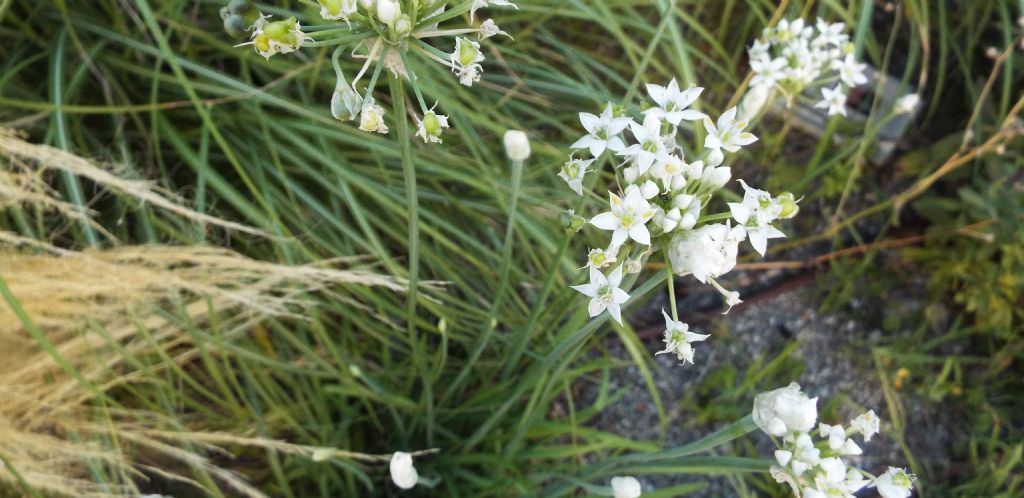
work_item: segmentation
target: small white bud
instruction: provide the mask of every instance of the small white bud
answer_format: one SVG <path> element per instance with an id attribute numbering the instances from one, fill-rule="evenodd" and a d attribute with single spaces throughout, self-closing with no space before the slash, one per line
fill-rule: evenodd
<path id="1" fill-rule="evenodd" d="M 395 21 L 401 14 L 401 9 L 399 4 L 394 0 L 377 0 L 377 16 L 380 21 L 390 26 L 393 26 Z"/>
<path id="2" fill-rule="evenodd" d="M 618 477 L 613 477 L 611 481 L 611 485 L 613 492 L 613 498 L 637 498 L 641 496 L 642 490 L 641 486 L 638 480 L 631 476 Z"/>
<path id="3" fill-rule="evenodd" d="M 410 489 L 414 487 L 418 480 L 418 474 L 414 466 L 412 457 L 409 453 L 401 452 L 395 452 L 390 461 L 390 472 L 392 480 L 399 488 L 406 489 Z"/>
<path id="4" fill-rule="evenodd" d="M 528 136 L 524 132 L 516 130 L 510 130 L 505 133 L 503 140 L 507 156 L 514 161 L 524 161 L 531 156 L 531 148 Z"/>
<path id="5" fill-rule="evenodd" d="M 335 450 L 331 448 L 318 448 L 314 450 L 311 456 L 312 461 L 317 462 L 323 462 L 328 460 L 335 454 Z"/>

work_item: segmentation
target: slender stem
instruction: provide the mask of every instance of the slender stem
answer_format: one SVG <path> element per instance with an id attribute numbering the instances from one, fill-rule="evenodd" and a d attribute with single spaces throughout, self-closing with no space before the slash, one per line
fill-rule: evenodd
<path id="1" fill-rule="evenodd" d="M 502 374 L 502 379 L 506 379 L 511 373 L 525 349 L 530 336 L 539 319 L 542 312 L 546 309 L 545 303 L 552 289 L 556 276 L 560 274 L 559 268 L 572 239 L 573 233 L 569 232 L 564 235 L 562 242 L 549 267 L 546 272 L 546 277 L 540 293 L 533 305 L 531 313 L 525 328 L 517 332 L 513 346 Z M 590 192 L 600 177 L 608 156 L 606 153 L 595 163 L 594 172 L 588 184 L 585 192 Z M 574 211 L 580 211 L 586 200 L 586 195 L 579 198 L 574 205 Z"/>
<path id="2" fill-rule="evenodd" d="M 516 225 L 517 207 L 520 189 L 523 166 L 523 161 L 511 161 L 513 169 L 512 176 L 512 189 L 508 212 L 508 218 L 502 256 L 502 263 L 497 290 L 495 292 L 490 311 L 479 341 L 465 365 L 455 380 L 446 391 L 439 404 L 443 406 L 447 399 L 457 391 L 468 376 L 493 336 L 496 326 L 495 317 L 507 288 L 512 259 Z"/>
<path id="3" fill-rule="evenodd" d="M 668 254 L 668 249 L 667 244 L 663 246 L 663 253 L 665 258 L 665 262 L 667 275 L 666 279 L 672 316 L 674 321 L 679 321 L 675 294 L 674 281 L 674 273 L 672 267 L 670 258 Z"/>
<path id="4" fill-rule="evenodd" d="M 408 217 L 409 260 L 408 291 L 406 311 L 407 333 L 414 356 L 413 360 L 419 368 L 423 389 L 423 400 L 426 406 L 427 436 L 430 442 L 433 438 L 433 396 L 431 382 L 425 364 L 425 359 L 417 335 L 417 314 L 419 263 L 419 220 L 417 183 L 406 105 L 404 83 L 400 77 L 391 77 L 390 82 L 391 96 L 395 120 L 395 126 L 400 148 L 405 183 Z"/>

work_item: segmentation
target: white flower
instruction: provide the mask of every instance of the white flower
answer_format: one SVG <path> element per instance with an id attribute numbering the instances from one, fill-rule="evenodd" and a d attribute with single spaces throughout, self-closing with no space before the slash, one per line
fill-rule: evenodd
<path id="1" fill-rule="evenodd" d="M 611 485 L 613 492 L 613 498 L 637 498 L 641 496 L 642 491 L 641 486 L 638 480 L 631 476 L 618 477 L 613 477 L 611 480 Z"/>
<path id="2" fill-rule="evenodd" d="M 590 223 L 600 229 L 613 231 L 611 245 L 618 246 L 625 242 L 627 237 L 642 245 L 650 245 L 650 234 L 645 224 L 652 218 L 655 212 L 636 185 L 630 185 L 626 189 L 624 198 L 620 198 L 613 193 L 609 192 L 610 204 L 610 211 L 598 215 L 591 219 Z"/>
<path id="3" fill-rule="evenodd" d="M 713 155 L 708 157 L 716 160 L 709 160 L 710 164 L 716 166 L 721 163 L 722 159 L 721 149 L 731 152 L 737 152 L 740 147 L 754 143 L 758 139 L 752 133 L 742 131 L 747 125 L 746 120 L 736 120 L 737 108 L 733 107 L 723 113 L 715 124 L 709 117 L 704 117 L 704 126 L 708 134 L 705 138 L 704 147 L 712 151 Z"/>
<path id="4" fill-rule="evenodd" d="M 357 8 L 356 0 L 318 0 L 320 7 L 320 16 L 326 20 L 339 20 L 348 21 L 348 17 L 356 12 Z"/>
<path id="5" fill-rule="evenodd" d="M 722 166 L 717 166 L 709 164 L 702 169 L 699 179 L 702 185 L 706 188 L 712 190 L 716 190 L 721 188 L 728 183 L 731 178 L 731 168 Z M 697 161 L 697 164 L 703 165 L 702 161 Z"/>
<path id="6" fill-rule="evenodd" d="M 646 86 L 648 93 L 659 106 L 647 110 L 645 114 L 652 114 L 660 119 L 664 119 L 674 126 L 678 126 L 681 120 L 698 120 L 704 117 L 703 113 L 688 108 L 700 95 L 703 90 L 702 87 L 691 86 L 685 90 L 680 90 L 677 81 L 673 78 L 667 87 L 650 84 Z"/>
<path id="7" fill-rule="evenodd" d="M 848 40 L 848 36 L 844 33 L 845 29 L 845 23 L 827 23 L 823 18 L 818 18 L 816 24 L 819 34 L 813 43 L 817 46 L 828 45 L 839 47 L 845 44 Z"/>
<path id="8" fill-rule="evenodd" d="M 268 21 L 269 17 L 261 14 L 254 23 L 252 27 L 251 41 L 243 45 L 251 44 L 260 55 L 268 59 L 278 53 L 288 53 L 298 50 L 308 37 L 301 29 L 300 23 L 293 16 L 281 21 Z"/>
<path id="9" fill-rule="evenodd" d="M 454 50 L 450 56 L 450 61 L 452 65 L 452 69 L 457 75 L 461 84 L 466 86 L 470 86 L 480 79 L 480 74 L 483 68 L 480 64 L 485 58 L 481 52 L 479 43 L 463 37 L 458 37 L 456 40 L 456 45 Z"/>
<path id="10" fill-rule="evenodd" d="M 406 489 L 411 489 L 417 484 L 418 478 L 418 474 L 414 466 L 412 457 L 409 453 L 401 452 L 395 452 L 392 456 L 390 462 L 390 472 L 392 480 L 399 488 Z"/>
<path id="11" fill-rule="evenodd" d="M 500 34 L 512 38 L 509 34 L 501 30 L 492 19 L 488 19 L 480 25 L 477 35 L 479 40 L 484 40 Z"/>
<path id="12" fill-rule="evenodd" d="M 678 360 L 688 363 L 694 363 L 694 350 L 692 346 L 692 342 L 701 342 L 707 339 L 709 335 L 690 332 L 688 324 L 673 319 L 663 309 L 662 311 L 666 324 L 666 328 L 663 341 L 667 344 L 665 349 L 655 354 L 671 353 L 676 355 Z"/>
<path id="13" fill-rule="evenodd" d="M 739 180 L 745 191 L 742 203 L 728 203 L 733 217 L 739 225 L 744 227 L 752 245 L 757 252 L 763 256 L 765 252 L 768 239 L 784 237 L 786 235 L 770 224 L 779 218 L 784 207 L 767 192 L 749 187 L 744 181 Z"/>
<path id="14" fill-rule="evenodd" d="M 518 9 L 518 7 L 510 0 L 473 0 L 472 6 L 470 8 L 471 19 L 475 19 L 475 14 L 476 10 L 486 7 L 490 5 L 511 7 Z"/>
<path id="15" fill-rule="evenodd" d="M 888 471 L 884 474 L 875 478 L 869 487 L 876 487 L 882 498 L 906 498 L 912 495 L 913 482 L 916 478 L 901 468 L 889 467 Z"/>
<path id="16" fill-rule="evenodd" d="M 857 61 L 853 53 L 848 53 L 844 59 L 833 60 L 831 65 L 832 69 L 837 70 L 841 81 L 849 87 L 855 87 L 865 84 L 869 81 L 864 73 L 866 65 Z"/>
<path id="17" fill-rule="evenodd" d="M 528 137 L 524 132 L 516 130 L 507 130 L 503 137 L 503 142 L 507 156 L 513 161 L 524 161 L 530 157 L 531 153 L 531 145 Z"/>
<path id="18" fill-rule="evenodd" d="M 621 323 L 621 314 L 620 305 L 628 301 L 629 295 L 619 287 L 623 274 L 623 269 L 621 265 L 612 271 L 607 277 L 596 268 L 590 266 L 590 283 L 571 287 L 591 299 L 588 307 L 589 317 L 596 317 L 606 310 L 616 322 Z"/>
<path id="19" fill-rule="evenodd" d="M 847 96 L 841 86 L 837 86 L 832 89 L 826 87 L 821 89 L 822 100 L 814 105 L 815 108 L 826 108 L 828 115 L 840 115 L 847 116 L 846 104 Z"/>
<path id="20" fill-rule="evenodd" d="M 752 58 L 750 61 L 750 67 L 754 74 L 750 83 L 752 89 L 759 88 L 770 88 L 787 77 L 785 70 L 790 64 L 784 57 L 778 57 L 771 59 L 767 57 L 762 58 Z"/>
<path id="21" fill-rule="evenodd" d="M 629 117 L 614 117 L 612 106 L 609 102 L 599 117 L 588 113 L 579 113 L 581 123 L 589 133 L 570 146 L 574 149 L 588 148 L 594 158 L 599 157 L 606 149 L 615 152 L 620 152 L 625 146 L 619 135 L 633 121 Z"/>
<path id="22" fill-rule="evenodd" d="M 594 159 L 584 160 L 577 158 L 571 158 L 563 166 L 558 174 L 578 196 L 583 194 L 583 180 L 587 172 L 588 166 L 596 160 Z"/>
<path id="23" fill-rule="evenodd" d="M 630 158 L 639 168 L 639 173 L 644 174 L 657 161 L 664 161 L 668 159 L 668 154 L 661 133 L 661 120 L 652 114 L 647 114 L 642 124 L 630 122 L 629 127 L 637 142 L 637 143 L 620 151 L 618 155 Z"/>
<path id="24" fill-rule="evenodd" d="M 448 117 L 444 115 L 438 115 L 432 109 L 425 112 L 423 119 L 418 122 L 418 130 L 415 136 L 422 138 L 425 143 L 442 143 L 441 136 L 443 130 L 449 128 Z"/>
<path id="25" fill-rule="evenodd" d="M 879 433 L 880 427 L 880 420 L 872 409 L 850 421 L 850 426 L 862 435 L 865 442 L 870 442 L 873 435 Z"/>
<path id="26" fill-rule="evenodd" d="M 920 100 L 919 95 L 915 93 L 911 93 L 903 96 L 896 100 L 893 110 L 896 114 L 911 113 L 918 107 Z"/>
<path id="27" fill-rule="evenodd" d="M 700 282 L 705 283 L 728 272 L 735 266 L 739 242 L 745 238 L 744 227 L 737 226 L 733 227 L 723 224 L 712 224 L 703 226 L 697 229 L 684 231 L 673 237 L 667 250 L 673 270 L 678 275 L 683 276 L 691 274 Z"/>
<path id="28" fill-rule="evenodd" d="M 760 429 L 770 435 L 778 437 L 811 430 L 817 421 L 817 398 L 809 398 L 801 392 L 799 384 L 793 383 L 786 387 L 759 394 L 755 398 L 752 416 L 755 423 Z"/>
<path id="29" fill-rule="evenodd" d="M 365 131 L 383 134 L 387 134 L 389 130 L 385 123 L 383 118 L 384 114 L 384 110 L 380 105 L 376 104 L 372 97 L 365 101 L 360 114 L 360 129 Z"/>
<path id="30" fill-rule="evenodd" d="M 586 268 L 601 268 L 608 266 L 616 261 L 616 250 L 612 249 L 607 250 L 599 249 L 591 249 L 588 254 Z"/>

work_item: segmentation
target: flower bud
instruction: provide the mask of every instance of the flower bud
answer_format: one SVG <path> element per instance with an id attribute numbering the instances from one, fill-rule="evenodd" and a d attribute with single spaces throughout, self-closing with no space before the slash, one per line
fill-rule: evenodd
<path id="1" fill-rule="evenodd" d="M 525 161 L 531 154 L 531 148 L 528 137 L 524 132 L 516 130 L 510 130 L 505 133 L 503 140 L 507 156 L 514 161 Z"/>
<path id="2" fill-rule="evenodd" d="M 648 200 L 658 195 L 660 190 L 656 183 L 652 180 L 648 180 L 640 186 L 640 191 L 643 198 Z"/>
<path id="3" fill-rule="evenodd" d="M 728 167 L 709 167 L 704 169 L 701 176 L 701 182 L 713 189 L 718 189 L 726 185 L 731 177 L 731 169 Z"/>
<path id="4" fill-rule="evenodd" d="M 339 85 L 337 85 L 331 100 L 331 113 L 334 118 L 340 120 L 353 120 L 360 115 L 363 105 L 362 98 L 348 85 L 339 81 Z"/>
<path id="5" fill-rule="evenodd" d="M 575 214 L 574 210 L 569 210 L 562 213 L 560 218 L 561 223 L 564 228 L 571 233 L 579 232 L 588 221 L 584 218 Z"/>
<path id="6" fill-rule="evenodd" d="M 394 0 L 377 0 L 377 17 L 383 23 L 393 27 L 395 22 L 401 14 L 401 9 L 399 4 Z"/>
<path id="7" fill-rule="evenodd" d="M 642 490 L 640 483 L 636 478 L 629 476 L 623 477 L 613 477 L 611 481 L 611 485 L 613 492 L 613 498 L 637 498 L 641 496 Z"/>
<path id="8" fill-rule="evenodd" d="M 639 166 L 630 166 L 623 169 L 622 171 L 624 179 L 627 183 L 632 184 L 636 182 L 639 176 Z"/>
<path id="9" fill-rule="evenodd" d="M 391 477 L 393 481 L 399 488 L 406 489 L 411 489 L 417 484 L 418 478 L 418 473 L 414 467 L 412 457 L 409 453 L 401 452 L 395 452 L 392 457 L 389 464 Z"/>
<path id="10" fill-rule="evenodd" d="M 397 20 L 394 24 L 393 29 L 396 35 L 400 38 L 404 38 L 408 36 L 412 31 L 413 27 L 409 16 L 402 14 Z"/>

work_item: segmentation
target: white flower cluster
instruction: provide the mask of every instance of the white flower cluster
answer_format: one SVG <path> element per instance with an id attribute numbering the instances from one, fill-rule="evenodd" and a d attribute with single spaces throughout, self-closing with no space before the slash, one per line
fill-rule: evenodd
<path id="1" fill-rule="evenodd" d="M 814 107 L 826 108 L 829 115 L 846 115 L 846 100 L 849 89 L 865 84 L 868 80 L 864 73 L 866 65 L 857 61 L 843 23 L 829 23 L 819 18 L 814 27 L 806 25 L 803 19 L 780 21 L 777 26 L 764 29 L 762 39 L 754 42 L 748 49 L 751 70 L 754 74 L 751 80 L 751 95 L 758 95 L 762 105 L 772 90 L 780 90 L 790 101 L 808 88 L 822 85 L 821 93 L 822 99 Z"/>
<path id="2" fill-rule="evenodd" d="M 448 126 L 448 117 L 434 112 L 434 108 L 428 108 L 420 93 L 415 77 L 406 66 L 406 56 L 416 55 L 450 68 L 462 85 L 471 86 L 481 79 L 484 58 L 479 42 L 496 35 L 507 35 L 490 18 L 478 25 L 442 30 L 438 22 L 460 18 L 468 11 L 474 24 L 477 10 L 493 5 L 517 8 L 511 0 L 474 0 L 470 2 L 455 2 L 450 11 L 447 1 L 426 2 L 406 0 L 317 0 L 320 16 L 324 21 L 345 23 L 342 30 L 335 23 L 303 28 L 294 16 L 277 22 L 260 13 L 246 0 L 234 0 L 222 12 L 226 29 L 234 33 L 240 24 L 248 27 L 250 41 L 241 45 L 252 45 L 259 54 L 268 59 L 276 54 L 293 52 L 303 47 L 337 46 L 333 59 L 337 80 L 330 107 L 332 115 L 338 120 L 358 120 L 360 130 L 383 134 L 390 132 L 384 120 L 385 111 L 372 97 L 381 68 L 386 68 L 397 77 L 403 77 L 414 88 L 422 116 L 416 118 L 416 135 L 426 143 L 441 143 L 441 135 Z M 365 59 L 363 67 L 350 84 L 343 75 L 338 59 L 346 44 L 352 44 L 354 58 Z M 451 53 L 443 52 L 424 40 L 442 37 L 454 38 L 454 48 Z M 373 74 L 364 92 L 357 91 L 357 84 L 366 72 Z M 475 35 L 478 41 L 470 39 L 466 35 Z M 253 20 L 251 25 L 243 24 L 247 19 Z"/>
<path id="3" fill-rule="evenodd" d="M 739 243 L 749 238 L 754 249 L 763 255 L 768 239 L 784 236 L 773 223 L 793 216 L 799 211 L 792 193 L 775 197 L 740 182 L 746 192 L 742 202 L 729 204 L 729 212 L 705 214 L 714 195 L 730 181 L 731 169 L 723 164 L 725 157 L 758 140 L 746 130 L 748 123 L 738 118 L 735 106 L 725 112 L 715 121 L 691 107 L 704 89 L 694 86 L 682 89 L 674 79 L 665 86 L 647 85 L 647 91 L 653 103 L 638 121 L 624 115 L 609 103 L 599 115 L 580 113 L 580 120 L 587 133 L 570 147 L 589 152 L 591 158 L 571 157 L 558 174 L 578 196 L 584 194 L 584 181 L 596 161 L 604 157 L 617 158 L 615 170 L 616 187 L 608 191 L 609 209 L 589 219 L 591 226 L 611 232 L 609 247 L 591 250 L 588 256 L 590 283 L 573 287 L 590 298 L 589 314 L 594 317 L 607 310 L 615 320 L 621 322 L 620 307 L 630 296 L 620 287 L 624 273 L 639 272 L 643 261 L 656 250 L 662 250 L 670 269 L 679 276 L 692 275 L 700 281 L 715 286 L 730 307 L 741 302 L 738 293 L 726 290 L 715 280 L 735 267 Z M 687 325 L 679 321 L 673 308 L 673 317 L 666 314 L 665 353 L 674 353 L 680 360 L 693 363 L 692 343 L 708 337 L 690 332 Z M 682 146 L 678 135 L 682 121 L 700 122 L 707 134 L 701 147 Z M 600 270 L 622 261 L 607 275 Z"/>
<path id="4" fill-rule="evenodd" d="M 865 443 L 879 432 L 879 419 L 873 411 L 869 411 L 851 420 L 848 427 L 818 423 L 817 398 L 810 398 L 802 392 L 798 383 L 755 396 L 752 416 L 754 423 L 764 432 L 781 440 L 781 446 L 774 454 L 776 464 L 771 467 L 770 473 L 777 482 L 789 484 L 796 498 L 853 498 L 858 491 L 866 487 L 875 487 L 883 498 L 905 498 L 911 495 L 914 476 L 901 469 L 890 467 L 886 473 L 876 477 L 858 468 L 848 466 L 843 457 L 863 454 L 862 450 L 852 437 L 858 434 Z"/>

